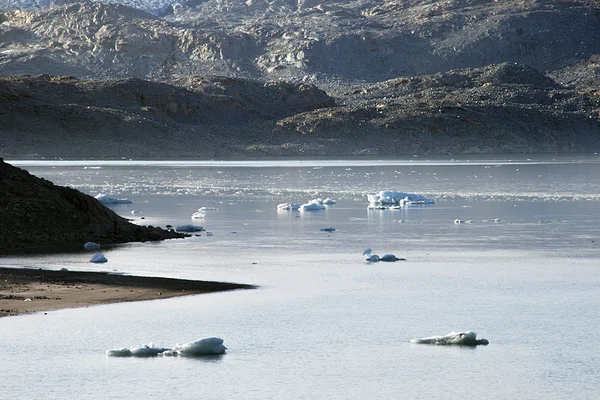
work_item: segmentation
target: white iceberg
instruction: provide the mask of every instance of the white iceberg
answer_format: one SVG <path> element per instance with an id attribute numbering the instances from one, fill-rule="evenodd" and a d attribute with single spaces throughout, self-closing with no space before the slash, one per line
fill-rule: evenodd
<path id="1" fill-rule="evenodd" d="M 314 200 L 313 200 L 308 203 L 304 204 L 302 204 L 299 208 L 300 211 L 316 211 L 325 209 L 326 207 L 321 204 L 317 201 L 318 199 Z"/>
<path id="2" fill-rule="evenodd" d="M 193 219 L 205 219 L 203 218 L 207 215 L 204 213 L 199 211 L 194 213 L 193 213 L 191 217 Z"/>
<path id="3" fill-rule="evenodd" d="M 326 200 L 323 200 L 322 204 L 325 205 L 331 205 L 336 204 L 336 201 L 332 199 L 328 198 L 324 199 Z"/>
<path id="4" fill-rule="evenodd" d="M 211 212 L 218 211 L 218 208 L 214 207 L 206 207 L 206 206 L 198 209 L 199 212 Z"/>
<path id="5" fill-rule="evenodd" d="M 434 336 L 422 338 L 418 338 L 410 340 L 411 343 L 423 344 L 446 345 L 460 345 L 465 346 L 488 345 L 489 341 L 486 339 L 476 339 L 476 333 L 471 331 L 459 332 L 454 332 L 454 331 L 442 336 Z"/>
<path id="6" fill-rule="evenodd" d="M 131 204 L 132 202 L 131 200 L 125 199 L 121 199 L 109 196 L 101 193 L 94 197 L 103 204 Z"/>
<path id="7" fill-rule="evenodd" d="M 277 210 L 288 210 L 295 211 L 299 209 L 301 205 L 300 204 L 290 203 L 282 203 L 278 205 L 277 206 Z"/>
<path id="8" fill-rule="evenodd" d="M 84 249 L 91 250 L 96 250 L 101 248 L 101 245 L 97 243 L 93 242 L 86 242 L 84 245 Z"/>
<path id="9" fill-rule="evenodd" d="M 99 253 L 93 256 L 90 261 L 92 263 L 105 263 L 109 261 L 107 259 L 103 254 Z"/>
<path id="10" fill-rule="evenodd" d="M 169 350 L 171 349 L 167 348 L 155 347 L 153 343 L 149 343 L 151 344 L 145 345 L 145 344 L 137 348 L 131 349 L 131 355 L 137 357 L 150 357 L 155 356 L 165 351 Z"/>
<path id="11" fill-rule="evenodd" d="M 203 226 L 188 224 L 186 225 L 182 225 L 178 226 L 177 225 L 175 230 L 179 232 L 198 232 L 203 231 L 205 230 Z"/>
<path id="12" fill-rule="evenodd" d="M 132 353 L 130 349 L 126 348 L 122 348 L 120 349 L 114 349 L 108 350 L 104 353 L 108 356 L 119 357 L 127 357 L 132 356 Z"/>
<path id="13" fill-rule="evenodd" d="M 117 357 L 128 357 L 132 356 L 139 357 L 151 357 L 159 355 L 170 356 L 194 356 L 215 355 L 224 354 L 227 348 L 223 344 L 223 339 L 216 337 L 208 337 L 184 344 L 177 344 L 172 348 L 167 348 L 157 347 L 151 343 L 134 349 L 122 348 L 108 350 L 104 353 L 108 356 Z"/>
<path id="14" fill-rule="evenodd" d="M 210 338 L 205 338 L 192 342 L 184 344 L 178 344 L 172 349 L 173 353 L 182 356 L 216 355 L 225 353 L 226 348 L 223 344 L 223 339 L 216 337 L 208 337 Z"/>
<path id="15" fill-rule="evenodd" d="M 396 206 L 400 206 L 420 204 L 434 204 L 435 200 L 417 194 L 394 191 L 381 191 L 377 194 L 369 194 L 368 199 L 371 208 L 376 208 L 387 205 Z"/>

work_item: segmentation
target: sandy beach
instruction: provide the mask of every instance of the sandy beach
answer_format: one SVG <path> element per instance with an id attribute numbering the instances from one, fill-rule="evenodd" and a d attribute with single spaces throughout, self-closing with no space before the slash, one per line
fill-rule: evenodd
<path id="1" fill-rule="evenodd" d="M 231 283 L 134 276 L 95 272 L 59 271 L 29 268 L 25 269 L 9 268 L 0 268 L 0 317 L 12 316 L 21 314 L 67 308 L 122 302 L 157 299 L 188 295 L 230 290 L 254 288 L 256 286 Z"/>

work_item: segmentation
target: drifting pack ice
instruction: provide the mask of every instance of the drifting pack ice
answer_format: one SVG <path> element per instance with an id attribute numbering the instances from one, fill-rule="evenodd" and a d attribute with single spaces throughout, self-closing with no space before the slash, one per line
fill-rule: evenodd
<path id="1" fill-rule="evenodd" d="M 160 355 L 165 356 L 200 356 L 224 354 L 227 348 L 223 345 L 223 339 L 216 337 L 208 337 L 184 344 L 177 344 L 172 348 L 156 347 L 153 343 L 145 344 L 140 347 L 131 349 L 125 348 L 107 350 L 105 353 L 107 356 L 118 357 L 151 357 Z"/>
<path id="2" fill-rule="evenodd" d="M 381 191 L 377 194 L 368 194 L 369 208 L 380 208 L 399 207 L 408 205 L 425 204 L 434 204 L 435 200 L 417 194 L 394 191 Z"/>
<path id="3" fill-rule="evenodd" d="M 103 204 L 131 204 L 132 202 L 131 200 L 125 199 L 121 199 L 109 196 L 101 193 L 101 194 L 96 195 L 95 198 Z"/>
<path id="4" fill-rule="evenodd" d="M 465 346 L 488 345 L 489 341 L 486 339 L 476 339 L 476 333 L 471 331 L 459 332 L 454 332 L 454 331 L 442 336 L 435 336 L 422 338 L 418 338 L 410 340 L 411 343 L 423 344 L 446 345 L 460 345 Z"/>
<path id="5" fill-rule="evenodd" d="M 328 206 L 332 205 L 336 203 L 336 201 L 329 198 L 323 199 L 317 198 L 311 200 L 305 204 L 287 203 L 282 203 L 276 206 L 278 210 L 289 210 L 294 211 L 298 210 L 303 211 L 316 211 L 325 209 L 327 205 Z"/>

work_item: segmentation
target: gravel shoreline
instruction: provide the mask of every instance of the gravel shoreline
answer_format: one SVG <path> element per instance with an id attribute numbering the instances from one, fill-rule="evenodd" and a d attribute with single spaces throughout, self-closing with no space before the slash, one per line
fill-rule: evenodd
<path id="1" fill-rule="evenodd" d="M 88 272 L 23 268 L 10 268 L 0 267 L 0 317 L 60 309 L 132 301 L 149 300 L 222 291 L 257 288 L 256 286 L 243 284 L 221 282 L 201 281 L 154 277 L 146 277 L 114 274 L 102 272 Z"/>

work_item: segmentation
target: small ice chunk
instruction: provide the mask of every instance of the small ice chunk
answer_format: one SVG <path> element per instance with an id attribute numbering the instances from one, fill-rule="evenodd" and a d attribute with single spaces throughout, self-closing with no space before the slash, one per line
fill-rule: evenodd
<path id="1" fill-rule="evenodd" d="M 90 262 L 95 263 L 104 263 L 108 262 L 107 258 L 104 255 L 100 253 L 97 254 L 96 254 L 91 258 Z"/>
<path id="2" fill-rule="evenodd" d="M 103 204 L 131 204 L 132 202 L 131 200 L 125 199 L 121 199 L 114 197 L 109 196 L 101 193 L 94 197 Z"/>
<path id="3" fill-rule="evenodd" d="M 324 202 L 321 204 L 327 205 L 331 205 L 336 204 L 336 201 L 330 198 L 326 198 L 326 199 L 322 201 Z"/>
<path id="4" fill-rule="evenodd" d="M 389 205 L 398 205 L 402 206 L 406 205 L 427 204 L 434 204 L 435 200 L 417 194 L 394 191 L 381 191 L 377 194 L 368 194 L 368 200 L 372 208 L 376 208 L 376 206 Z"/>
<path id="5" fill-rule="evenodd" d="M 221 354 L 225 353 L 226 348 L 223 344 L 223 339 L 216 337 L 208 337 L 192 342 L 181 345 L 182 344 L 178 344 L 172 349 L 174 353 L 183 356 L 189 356 L 212 355 Z"/>
<path id="6" fill-rule="evenodd" d="M 191 217 L 193 219 L 202 219 L 207 215 L 204 213 L 199 211 L 194 213 L 193 213 Z"/>
<path id="7" fill-rule="evenodd" d="M 214 207 L 206 207 L 206 206 L 198 209 L 199 212 L 211 212 L 218 211 L 218 208 Z"/>
<path id="8" fill-rule="evenodd" d="M 490 342 L 486 339 L 476 339 L 476 333 L 471 331 L 459 332 L 454 332 L 454 331 L 442 336 L 435 336 L 422 338 L 418 338 L 410 340 L 411 343 L 423 344 L 446 345 L 461 345 L 465 346 L 488 345 Z"/>
<path id="9" fill-rule="evenodd" d="M 150 357 L 155 356 L 166 351 L 171 349 L 167 348 L 155 347 L 153 343 L 151 343 L 147 345 L 142 345 L 142 347 L 135 348 L 131 350 L 131 352 L 132 356 L 139 357 Z"/>
<path id="10" fill-rule="evenodd" d="M 302 204 L 299 208 L 300 211 L 316 211 L 325 209 L 325 206 L 324 206 L 317 201 L 316 200 L 312 200 L 311 202 L 304 204 Z"/>
<path id="11" fill-rule="evenodd" d="M 332 232 L 336 231 L 336 228 L 335 228 L 331 226 L 330 227 L 324 228 L 320 228 L 320 231 Z"/>
<path id="12" fill-rule="evenodd" d="M 108 356 L 117 357 L 127 357 L 132 356 L 132 353 L 130 349 L 126 348 L 121 348 L 119 349 L 114 349 L 106 350 L 105 354 Z"/>
<path id="13" fill-rule="evenodd" d="M 101 245 L 97 243 L 93 242 L 87 242 L 84 244 L 84 248 L 88 250 L 96 250 L 101 248 Z"/>
<path id="14" fill-rule="evenodd" d="M 205 230 L 203 226 L 194 225 L 190 224 L 186 224 L 188 225 L 184 225 L 176 226 L 176 231 L 183 232 L 198 232 L 203 231 Z"/>
<path id="15" fill-rule="evenodd" d="M 294 211 L 299 209 L 301 205 L 300 204 L 288 203 L 282 203 L 278 205 L 277 206 L 277 210 L 289 210 Z"/>

